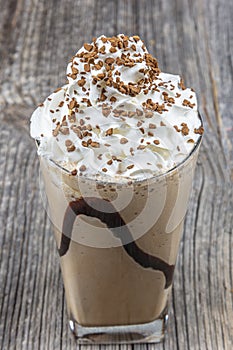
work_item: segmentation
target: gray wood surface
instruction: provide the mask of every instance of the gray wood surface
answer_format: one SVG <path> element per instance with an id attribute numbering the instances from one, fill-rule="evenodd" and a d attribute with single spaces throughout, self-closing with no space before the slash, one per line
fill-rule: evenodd
<path id="1" fill-rule="evenodd" d="M 68 60 L 84 42 L 99 34 L 113 35 L 118 33 L 139 34 L 144 40 L 149 49 L 159 60 L 162 70 L 183 75 L 188 86 L 194 87 L 198 93 L 200 110 L 204 117 L 206 131 L 195 176 L 195 180 L 177 265 L 167 338 L 163 344 L 134 346 L 138 350 L 150 350 L 233 349 L 233 277 L 232 273 L 233 257 L 232 231 L 233 223 L 232 183 L 233 177 L 233 111 L 232 104 L 233 54 L 233 2 L 229 0 L 118 0 L 85 0 L 81 1 L 59 0 L 0 0 L 0 90 L 0 228 L 0 349 L 9 350 L 63 349 L 68 350 L 78 348 L 68 328 L 64 294 L 56 249 L 49 221 L 44 211 L 39 190 L 39 170 L 35 147 L 28 134 L 28 122 L 35 105 L 43 100 L 48 94 L 65 81 L 65 68 Z M 122 345 L 108 348 L 130 350 L 132 346 Z"/>

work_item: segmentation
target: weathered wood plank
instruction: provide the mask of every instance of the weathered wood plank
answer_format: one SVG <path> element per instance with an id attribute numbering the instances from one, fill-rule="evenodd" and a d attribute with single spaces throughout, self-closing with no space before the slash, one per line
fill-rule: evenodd
<path id="1" fill-rule="evenodd" d="M 58 1 L 32 0 L 0 0 L 0 53 L 1 57 L 0 76 L 1 84 L 0 107 L 1 134 L 0 139 L 0 221 L 2 229 L 0 236 L 0 349 L 8 350 L 45 349 L 72 349 L 77 348 L 68 328 L 63 286 L 49 220 L 44 211 L 39 189 L 38 162 L 33 141 L 28 137 L 28 121 L 34 106 L 65 81 L 65 64 L 83 42 L 101 34 L 112 35 L 117 33 L 138 34 L 144 39 L 148 48 L 159 60 L 162 70 L 183 75 L 188 85 L 196 88 L 199 97 L 200 109 L 204 116 L 206 132 L 199 160 L 176 271 L 167 339 L 163 344 L 134 346 L 139 350 L 148 349 L 182 350 L 203 349 L 231 350 L 233 346 L 232 336 L 233 313 L 232 234 L 233 212 L 232 194 L 233 164 L 232 146 L 233 134 L 233 112 L 231 106 L 231 95 L 233 76 L 232 52 L 233 48 L 233 32 L 232 27 L 233 3 L 227 0 L 198 1 L 182 0 L 117 0 Z M 131 345 L 108 347 L 112 349 L 132 349 Z"/>

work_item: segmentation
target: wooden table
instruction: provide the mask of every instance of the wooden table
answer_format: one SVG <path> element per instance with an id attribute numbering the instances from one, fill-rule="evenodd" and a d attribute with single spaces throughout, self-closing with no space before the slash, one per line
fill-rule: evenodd
<path id="1" fill-rule="evenodd" d="M 30 114 L 38 103 L 57 87 L 64 83 L 66 63 L 83 43 L 100 34 L 113 35 L 118 33 L 138 34 L 144 39 L 149 51 L 158 58 L 163 71 L 182 74 L 188 86 L 194 87 L 198 93 L 200 110 L 204 117 L 206 131 L 195 175 L 195 181 L 185 225 L 185 229 L 176 270 L 168 330 L 168 336 L 163 344 L 134 346 L 138 349 L 188 350 L 193 349 L 228 350 L 233 349 L 233 278 L 232 273 L 233 255 L 232 233 L 233 219 L 232 191 L 233 165 L 232 149 L 233 131 L 232 85 L 233 73 L 232 51 L 233 47 L 233 2 L 228 0 L 176 0 L 172 1 L 166 0 L 89 0 L 83 1 L 57 0 L 0 0 L 0 24 L 1 56 L 0 75 L 1 79 L 0 116 L 0 177 L 1 181 L 0 202 L 1 241 L 0 262 L 1 279 L 0 286 L 0 347 L 5 350 L 76 349 L 75 342 L 68 328 L 64 294 L 56 249 L 49 221 L 44 210 L 39 190 L 39 171 L 35 145 L 28 132 Z M 121 345 L 121 349 L 132 349 L 131 345 Z M 109 346 L 115 349 L 119 346 Z"/>

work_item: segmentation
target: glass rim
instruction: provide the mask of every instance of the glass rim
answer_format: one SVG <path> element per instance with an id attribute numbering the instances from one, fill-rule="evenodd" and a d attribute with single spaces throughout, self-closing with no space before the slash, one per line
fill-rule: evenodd
<path id="1" fill-rule="evenodd" d="M 123 185 L 128 183 L 131 182 L 136 184 L 155 180 L 165 177 L 171 173 L 183 167 L 185 164 L 190 158 L 198 149 L 201 143 L 203 136 L 203 134 L 199 134 L 199 136 L 197 140 L 195 145 L 190 152 L 182 161 L 178 163 L 173 167 L 165 172 L 157 174 L 152 174 L 152 176 L 148 178 L 142 179 L 137 179 L 122 177 L 121 179 L 120 177 L 118 181 L 110 181 L 103 177 L 101 178 L 97 178 L 85 176 L 74 175 L 73 176 L 71 171 L 65 168 L 52 159 L 44 157 L 41 158 L 44 158 L 52 163 L 62 171 L 69 175 L 70 175 L 74 178 L 80 178 L 95 182 L 109 184 L 107 185 L 114 184 Z M 199 111 L 198 112 L 198 117 L 201 122 L 200 128 L 201 127 L 203 127 L 203 119 Z M 40 141 L 36 140 L 36 144 L 38 148 L 39 142 Z"/>

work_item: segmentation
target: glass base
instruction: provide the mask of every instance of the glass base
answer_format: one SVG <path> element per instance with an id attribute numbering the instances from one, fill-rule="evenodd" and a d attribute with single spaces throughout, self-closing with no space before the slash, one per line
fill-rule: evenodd
<path id="1" fill-rule="evenodd" d="M 131 343 L 129 344 L 140 343 L 157 343 L 162 341 L 164 337 L 165 332 L 168 319 L 168 314 L 166 313 L 160 318 L 152 322 L 142 324 L 121 326 L 97 327 L 84 327 L 72 320 L 69 321 L 70 328 L 77 340 L 79 344 L 124 344 Z"/>

